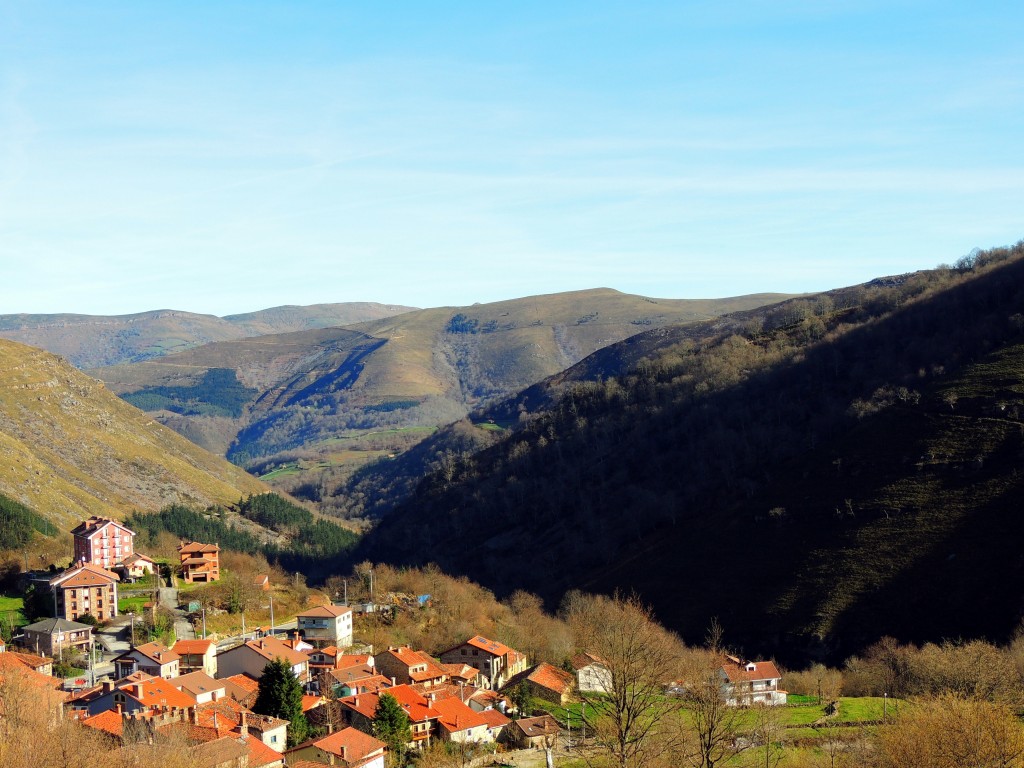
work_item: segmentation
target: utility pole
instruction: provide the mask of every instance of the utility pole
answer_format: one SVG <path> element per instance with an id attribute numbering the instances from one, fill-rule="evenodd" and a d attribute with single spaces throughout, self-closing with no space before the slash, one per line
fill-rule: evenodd
<path id="1" fill-rule="evenodd" d="M 202 637 L 205 641 L 207 635 L 206 624 L 206 610 L 204 605 L 202 608 L 202 626 L 203 628 Z"/>
<path id="2" fill-rule="evenodd" d="M 274 620 L 273 603 L 273 599 L 271 595 L 269 599 L 270 601 L 270 620 L 271 624 L 270 629 L 270 634 L 274 636 Z"/>
<path id="3" fill-rule="evenodd" d="M 348 599 L 347 582 L 347 578 L 343 580 L 344 586 L 344 605 L 348 607 Z"/>

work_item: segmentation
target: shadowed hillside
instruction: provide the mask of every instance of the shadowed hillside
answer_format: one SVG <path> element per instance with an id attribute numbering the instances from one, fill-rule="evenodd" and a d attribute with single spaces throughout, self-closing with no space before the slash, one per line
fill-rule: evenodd
<path id="1" fill-rule="evenodd" d="M 556 601 L 566 588 L 637 589 L 674 628 L 699 641 L 712 616 L 720 617 L 732 642 L 844 655 L 886 633 L 905 639 L 1008 634 L 1019 620 L 1019 606 L 1003 597 L 1024 589 L 1024 560 L 1017 553 L 1024 538 L 1019 524 L 1020 460 L 1024 453 L 1024 245 L 963 259 L 956 267 L 891 278 L 778 305 L 739 328 L 705 327 L 706 335 L 656 348 L 627 375 L 569 385 L 550 409 L 522 416 L 522 425 L 494 446 L 428 477 L 412 500 L 380 523 L 356 556 L 397 563 L 437 562 L 445 570 L 467 574 L 502 592 L 525 587 Z"/>

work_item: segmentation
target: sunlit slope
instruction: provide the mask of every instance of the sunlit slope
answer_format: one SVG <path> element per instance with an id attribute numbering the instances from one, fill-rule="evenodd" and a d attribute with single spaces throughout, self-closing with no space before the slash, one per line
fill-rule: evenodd
<path id="1" fill-rule="evenodd" d="M 78 371 L 66 361 L 45 351 L 0 339 L 0 366 L 5 373 L 0 388 L 0 491 L 45 515 L 62 527 L 93 514 L 121 516 L 132 510 L 154 510 L 168 503 L 181 502 L 202 505 L 237 502 L 240 496 L 267 491 L 266 486 L 221 458 L 209 453 L 122 401 L 98 381 Z"/>
<path id="2" fill-rule="evenodd" d="M 455 421 L 475 406 L 503 397 L 567 367 L 597 349 L 653 327 L 711 317 L 726 311 L 757 306 L 781 298 L 773 294 L 700 301 L 654 299 L 599 289 L 470 306 L 427 309 L 350 326 L 218 343 L 152 361 L 95 370 L 114 390 L 210 448 L 224 452 L 244 465 L 294 449 L 316 450 L 327 439 L 353 430 L 436 425 Z"/>

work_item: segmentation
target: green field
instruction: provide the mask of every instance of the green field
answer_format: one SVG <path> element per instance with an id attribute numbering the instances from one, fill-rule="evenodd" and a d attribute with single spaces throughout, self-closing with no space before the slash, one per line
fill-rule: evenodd
<path id="1" fill-rule="evenodd" d="M 118 613 L 125 614 L 131 612 L 139 614 L 143 611 L 143 607 L 146 602 L 150 602 L 150 596 L 135 596 L 131 597 L 123 597 L 118 599 Z"/>
<path id="2" fill-rule="evenodd" d="M 30 623 L 23 612 L 23 598 L 19 597 L 0 596 L 0 618 L 7 620 L 10 615 L 13 614 L 14 626 L 19 627 Z"/>

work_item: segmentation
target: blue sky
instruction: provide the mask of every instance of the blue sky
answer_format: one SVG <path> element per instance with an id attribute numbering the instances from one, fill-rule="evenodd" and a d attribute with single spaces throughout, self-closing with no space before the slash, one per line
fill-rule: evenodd
<path id="1" fill-rule="evenodd" d="M 1024 237 L 1024 13 L 1016 3 L 868 2 L 581 2 L 537 3 L 347 2 L 0 2 L 0 312 L 124 313 L 164 307 L 222 315 L 283 304 L 366 300 L 422 306 L 453 305 L 599 286 L 652 296 L 681 298 L 821 290 L 952 261 L 975 247 L 1009 244 Z"/>

